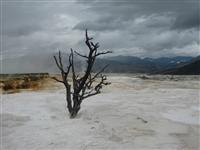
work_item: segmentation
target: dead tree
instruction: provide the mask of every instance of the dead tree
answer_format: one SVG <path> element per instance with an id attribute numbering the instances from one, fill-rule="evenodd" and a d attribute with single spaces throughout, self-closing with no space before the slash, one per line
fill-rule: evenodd
<path id="1" fill-rule="evenodd" d="M 85 35 L 85 39 L 86 37 L 85 43 L 87 46 L 89 50 L 88 55 L 84 55 L 79 53 L 80 52 L 74 51 L 71 47 L 71 52 L 69 56 L 68 62 L 69 62 L 67 69 L 64 69 L 63 64 L 61 52 L 59 51 L 58 57 L 54 55 L 55 62 L 61 73 L 62 79 L 60 80 L 54 77 L 55 80 L 61 83 L 63 83 L 66 89 L 66 96 L 67 106 L 70 116 L 70 118 L 75 118 L 80 109 L 82 101 L 87 98 L 91 96 L 93 96 L 100 93 L 103 86 L 106 85 L 111 84 L 105 80 L 107 80 L 106 76 L 101 73 L 107 68 L 107 66 L 103 67 L 100 71 L 96 73 L 92 73 L 92 69 L 96 59 L 98 56 L 103 55 L 110 53 L 111 53 L 111 51 L 107 51 L 99 52 L 98 53 L 99 43 L 94 43 L 92 42 L 93 38 L 88 37 L 87 29 L 86 28 Z M 86 69 L 83 75 L 78 75 L 75 71 L 74 58 L 74 54 L 75 54 L 85 59 L 86 59 L 87 64 Z M 69 78 L 73 79 L 71 80 L 73 81 L 69 82 Z"/>

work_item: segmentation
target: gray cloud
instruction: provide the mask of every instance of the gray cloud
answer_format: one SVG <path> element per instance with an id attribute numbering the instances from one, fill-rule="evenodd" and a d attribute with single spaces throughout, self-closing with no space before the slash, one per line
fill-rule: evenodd
<path id="1" fill-rule="evenodd" d="M 109 16 L 107 17 L 103 17 L 96 20 L 91 21 L 91 20 L 84 21 L 77 24 L 73 29 L 85 30 L 87 28 L 94 31 L 101 31 L 112 30 L 116 30 L 123 27 L 123 22 L 119 19 L 111 17 L 113 16 Z"/>
<path id="2" fill-rule="evenodd" d="M 172 27 L 172 28 L 177 29 L 184 29 L 195 28 L 199 28 L 200 26 L 200 17 L 199 10 L 195 10 L 197 11 L 188 12 L 190 13 L 181 14 L 177 17 L 175 22 L 173 26 Z"/>
<path id="3" fill-rule="evenodd" d="M 195 55 L 199 54 L 199 40 L 198 36 L 199 32 L 199 2 L 195 0 L 188 1 L 184 0 L 176 0 L 172 1 L 160 0 L 118 0 L 109 0 L 103 1 L 97 0 L 93 1 L 87 0 L 69 1 L 58 2 L 54 1 L 43 2 L 23 1 L 18 0 L 18 2 L 10 1 L 3 1 L 3 25 L 3 53 L 5 59 L 8 55 L 13 58 L 25 54 L 30 54 L 44 52 L 51 53 L 60 49 L 68 52 L 71 47 L 79 50 L 83 53 L 87 53 L 87 49 L 84 44 L 84 32 L 85 28 L 89 28 L 89 33 L 94 37 L 96 41 L 99 41 L 101 46 L 100 49 L 109 49 L 114 51 L 114 55 L 131 55 L 144 57 L 145 56 L 155 57 L 164 56 L 187 55 L 195 56 Z"/>
<path id="4" fill-rule="evenodd" d="M 176 26 L 179 28 L 185 28 L 195 26 L 197 26 L 199 22 L 199 2 L 195 0 L 190 1 L 182 0 L 167 1 L 163 0 L 140 0 L 142 1 L 134 0 L 126 0 L 122 1 L 116 0 L 111 0 L 103 2 L 99 0 L 97 0 L 92 3 L 87 3 L 85 4 L 89 5 L 88 11 L 95 14 L 98 14 L 98 19 L 94 20 L 89 19 L 79 23 L 76 27 L 76 29 L 82 29 L 81 25 L 89 26 L 92 26 L 97 24 L 102 24 L 106 23 L 108 24 L 107 29 L 105 26 L 105 30 L 109 29 L 110 27 L 109 23 L 111 22 L 105 18 L 112 18 L 112 21 L 119 20 L 122 22 L 127 21 L 133 20 L 141 16 L 149 16 L 153 14 L 165 15 L 171 13 L 175 19 L 173 23 L 171 23 L 171 26 Z M 102 26 L 100 25 L 98 27 L 96 26 L 97 30 L 101 30 Z M 86 2 L 90 2 L 91 1 L 85 0 Z M 93 24 L 91 25 L 91 21 Z M 114 30 L 117 28 L 113 28 Z M 82 0 L 79 1 L 83 2 Z"/>
<path id="5" fill-rule="evenodd" d="M 175 0 L 176 1 L 153 0 L 148 1 L 144 0 L 140 1 L 130 0 L 118 1 L 110 0 L 106 2 L 102 2 L 98 0 L 92 3 L 86 3 L 88 7 L 88 12 L 94 13 L 97 17 L 93 20 L 89 18 L 89 19 L 82 21 L 75 25 L 74 29 L 79 30 L 84 30 L 85 27 L 97 32 L 101 32 L 99 36 L 100 39 L 104 44 L 103 48 L 113 48 L 113 51 L 117 53 L 123 50 L 125 54 L 143 56 L 141 55 L 150 56 L 170 56 L 177 55 L 190 54 L 194 56 L 199 54 L 199 49 L 193 45 L 199 44 L 199 29 L 198 31 L 199 23 L 199 2 L 195 1 Z M 182 49 L 186 50 L 186 46 L 191 48 L 187 50 L 187 52 L 183 53 Z M 196 53 L 195 55 L 194 50 Z"/>
<path id="6" fill-rule="evenodd" d="M 27 25 L 29 26 L 25 25 L 27 26 L 21 26 L 14 28 L 10 29 L 6 29 L 8 30 L 3 33 L 7 36 L 14 37 L 24 36 L 27 36 L 34 33 L 35 32 L 43 30 L 43 28 L 39 26 L 35 25 Z"/>

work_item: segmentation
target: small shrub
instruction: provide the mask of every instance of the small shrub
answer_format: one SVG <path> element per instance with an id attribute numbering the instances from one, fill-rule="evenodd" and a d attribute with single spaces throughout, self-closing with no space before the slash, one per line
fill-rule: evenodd
<path id="1" fill-rule="evenodd" d="M 29 76 L 30 81 L 36 81 L 40 80 L 40 77 L 33 76 Z"/>
<path id="2" fill-rule="evenodd" d="M 20 86 L 19 84 L 19 89 L 27 89 L 31 87 L 31 82 L 29 81 L 24 81 Z"/>
<path id="3" fill-rule="evenodd" d="M 12 90 L 16 89 L 17 85 L 17 83 L 13 80 L 9 80 L 4 82 L 3 90 L 7 91 L 8 90 Z"/>

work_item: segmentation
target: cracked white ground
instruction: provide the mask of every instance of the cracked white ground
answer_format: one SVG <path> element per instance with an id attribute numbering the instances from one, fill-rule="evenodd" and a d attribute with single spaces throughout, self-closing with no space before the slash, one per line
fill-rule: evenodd
<path id="1" fill-rule="evenodd" d="M 194 79 L 192 77 L 182 80 L 143 80 L 134 76 L 120 75 L 122 76 L 109 76 L 108 79 L 113 83 L 104 89 L 102 94 L 84 100 L 80 113 L 75 119 L 69 119 L 67 109 L 66 111 L 65 91 L 62 85 L 52 89 L 33 92 L 25 92 L 5 95 L 2 95 L 1 103 L 3 108 L 1 115 L 1 126 L 2 130 L 1 137 L 1 142 L 2 150 L 43 150 L 56 149 L 60 150 L 73 149 L 93 149 L 91 150 L 100 149 L 148 149 L 168 149 L 182 149 L 195 150 L 199 149 L 200 124 L 199 119 L 199 114 L 200 108 L 199 104 L 200 90 L 198 78 Z"/>

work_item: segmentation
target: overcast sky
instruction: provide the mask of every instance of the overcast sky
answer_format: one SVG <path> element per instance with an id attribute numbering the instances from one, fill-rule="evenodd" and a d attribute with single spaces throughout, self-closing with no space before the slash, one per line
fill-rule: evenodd
<path id="1" fill-rule="evenodd" d="M 199 28 L 200 22 L 199 9 L 200 5 L 198 0 L 93 0 L 69 0 L 47 1 L 37 0 L 33 1 L 23 0 L 4 0 L 1 6 L 2 10 L 1 19 L 3 41 L 2 42 L 3 50 L 2 52 L 3 58 L 12 58 L 24 55 L 30 55 L 34 53 L 38 53 L 55 52 L 59 49 L 67 52 L 71 47 L 83 53 L 87 53 L 87 49 L 84 44 L 84 30 L 87 28 L 96 41 L 100 42 L 100 50 L 112 50 L 114 55 L 129 55 L 143 57 L 152 57 L 175 56 L 179 55 L 183 56 L 195 56 L 200 55 L 199 44 Z"/>

